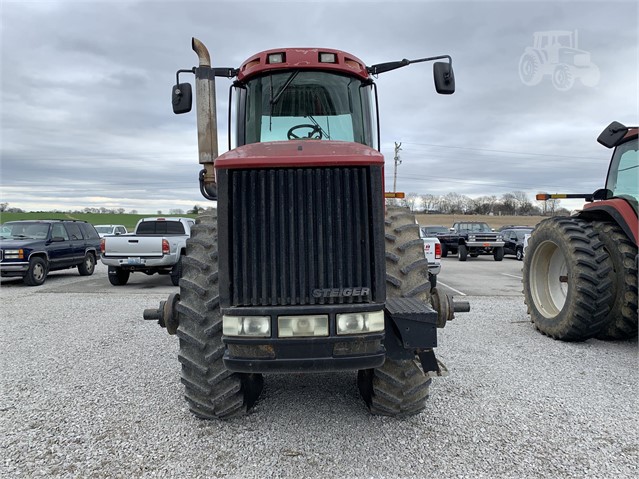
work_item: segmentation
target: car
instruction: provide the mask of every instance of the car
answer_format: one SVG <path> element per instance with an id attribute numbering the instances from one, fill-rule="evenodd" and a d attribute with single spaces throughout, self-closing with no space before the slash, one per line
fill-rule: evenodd
<path id="1" fill-rule="evenodd" d="M 108 235 L 122 235 L 127 234 L 127 230 L 125 226 L 121 225 L 95 225 L 95 228 L 101 238 Z"/>
<path id="2" fill-rule="evenodd" d="M 521 227 L 501 230 L 504 242 L 504 255 L 514 255 L 517 260 L 523 260 L 525 247 L 524 240 L 526 235 L 530 236 L 533 229 L 532 227 L 525 228 Z"/>
<path id="3" fill-rule="evenodd" d="M 32 286 L 38 286 L 44 283 L 49 272 L 77 267 L 80 275 L 88 276 L 93 274 L 97 261 L 100 257 L 100 238 L 94 227 L 85 221 L 71 220 L 24 220 L 8 222 L 0 225 L 1 236 L 0 241 L 0 277 L 22 277 L 25 284 Z"/>
<path id="4" fill-rule="evenodd" d="M 523 254 L 524 258 L 526 254 L 526 251 L 530 237 L 531 237 L 531 233 L 527 233 L 524 235 L 523 248 Z"/>

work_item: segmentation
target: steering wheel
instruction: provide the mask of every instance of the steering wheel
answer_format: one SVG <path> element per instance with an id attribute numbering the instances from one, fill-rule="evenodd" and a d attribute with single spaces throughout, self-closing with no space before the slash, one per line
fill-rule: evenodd
<path id="1" fill-rule="evenodd" d="M 301 139 L 314 139 L 318 140 L 323 138 L 321 127 L 310 124 L 300 124 L 289 129 L 287 134 L 288 140 Z M 299 136 L 294 133 L 294 131 L 300 129 L 311 129 L 307 136 Z M 316 134 L 319 136 L 312 136 Z"/>

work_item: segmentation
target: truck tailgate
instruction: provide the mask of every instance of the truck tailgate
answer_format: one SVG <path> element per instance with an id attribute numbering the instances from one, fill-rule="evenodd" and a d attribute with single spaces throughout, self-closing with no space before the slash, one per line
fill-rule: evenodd
<path id="1" fill-rule="evenodd" d="M 105 237 L 105 248 L 104 257 L 112 256 L 121 257 L 162 257 L 162 243 L 163 237 L 159 236 L 155 237 L 151 236 L 114 236 L 112 237 Z"/>

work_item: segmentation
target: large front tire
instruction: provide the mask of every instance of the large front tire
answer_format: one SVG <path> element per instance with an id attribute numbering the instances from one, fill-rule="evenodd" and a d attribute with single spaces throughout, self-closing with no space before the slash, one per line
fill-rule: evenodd
<path id="1" fill-rule="evenodd" d="M 602 329 L 596 336 L 601 339 L 616 339 L 627 340 L 636 338 L 638 331 L 638 273 L 635 259 L 637 255 L 637 246 L 632 242 L 618 225 L 604 222 L 593 222 L 593 226 L 611 259 L 614 271 L 612 276 L 614 296 L 612 306 Z"/>
<path id="2" fill-rule="evenodd" d="M 176 333 L 179 338 L 179 360 L 182 365 L 182 382 L 185 387 L 185 397 L 191 411 L 195 416 L 206 419 L 226 419 L 243 415 L 251 408 L 260 395 L 263 385 L 262 374 L 248 374 L 232 373 L 225 368 L 223 361 L 225 346 L 222 341 L 222 317 L 219 303 L 217 241 L 217 219 L 215 210 L 208 210 L 199 216 L 187 242 L 186 254 L 182 259 L 182 278 L 180 282 L 180 298 L 177 308 L 179 315 L 179 326 Z"/>
<path id="3" fill-rule="evenodd" d="M 523 279 L 525 300 L 533 323 L 540 332 L 553 338 L 568 341 L 582 341 L 596 336 L 603 328 L 612 300 L 611 290 L 613 286 L 610 276 L 612 268 L 610 259 L 591 224 L 575 218 L 565 217 L 554 217 L 541 222 L 532 233 L 524 260 Z"/>
<path id="4" fill-rule="evenodd" d="M 388 207 L 385 222 L 386 254 L 386 277 L 387 297 L 409 297 L 418 299 L 426 303 L 430 302 L 431 285 L 428 280 L 428 261 L 424 258 L 423 245 L 415 218 L 407 209 Z M 358 371 L 358 388 L 372 414 L 400 417 L 414 415 L 424 409 L 428 397 L 431 378 L 425 375 L 420 363 L 416 359 L 396 360 L 387 357 L 384 364 L 378 368 Z"/>

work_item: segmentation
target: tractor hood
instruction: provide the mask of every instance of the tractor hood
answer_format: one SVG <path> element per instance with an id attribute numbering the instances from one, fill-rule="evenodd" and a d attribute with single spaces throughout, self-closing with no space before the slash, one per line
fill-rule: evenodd
<path id="1" fill-rule="evenodd" d="M 218 157 L 215 163 L 216 169 L 261 168 L 286 167 L 351 166 L 384 165 L 384 156 L 374 149 L 362 144 L 342 141 L 307 140 L 292 140 L 249 144 L 239 147 Z"/>

